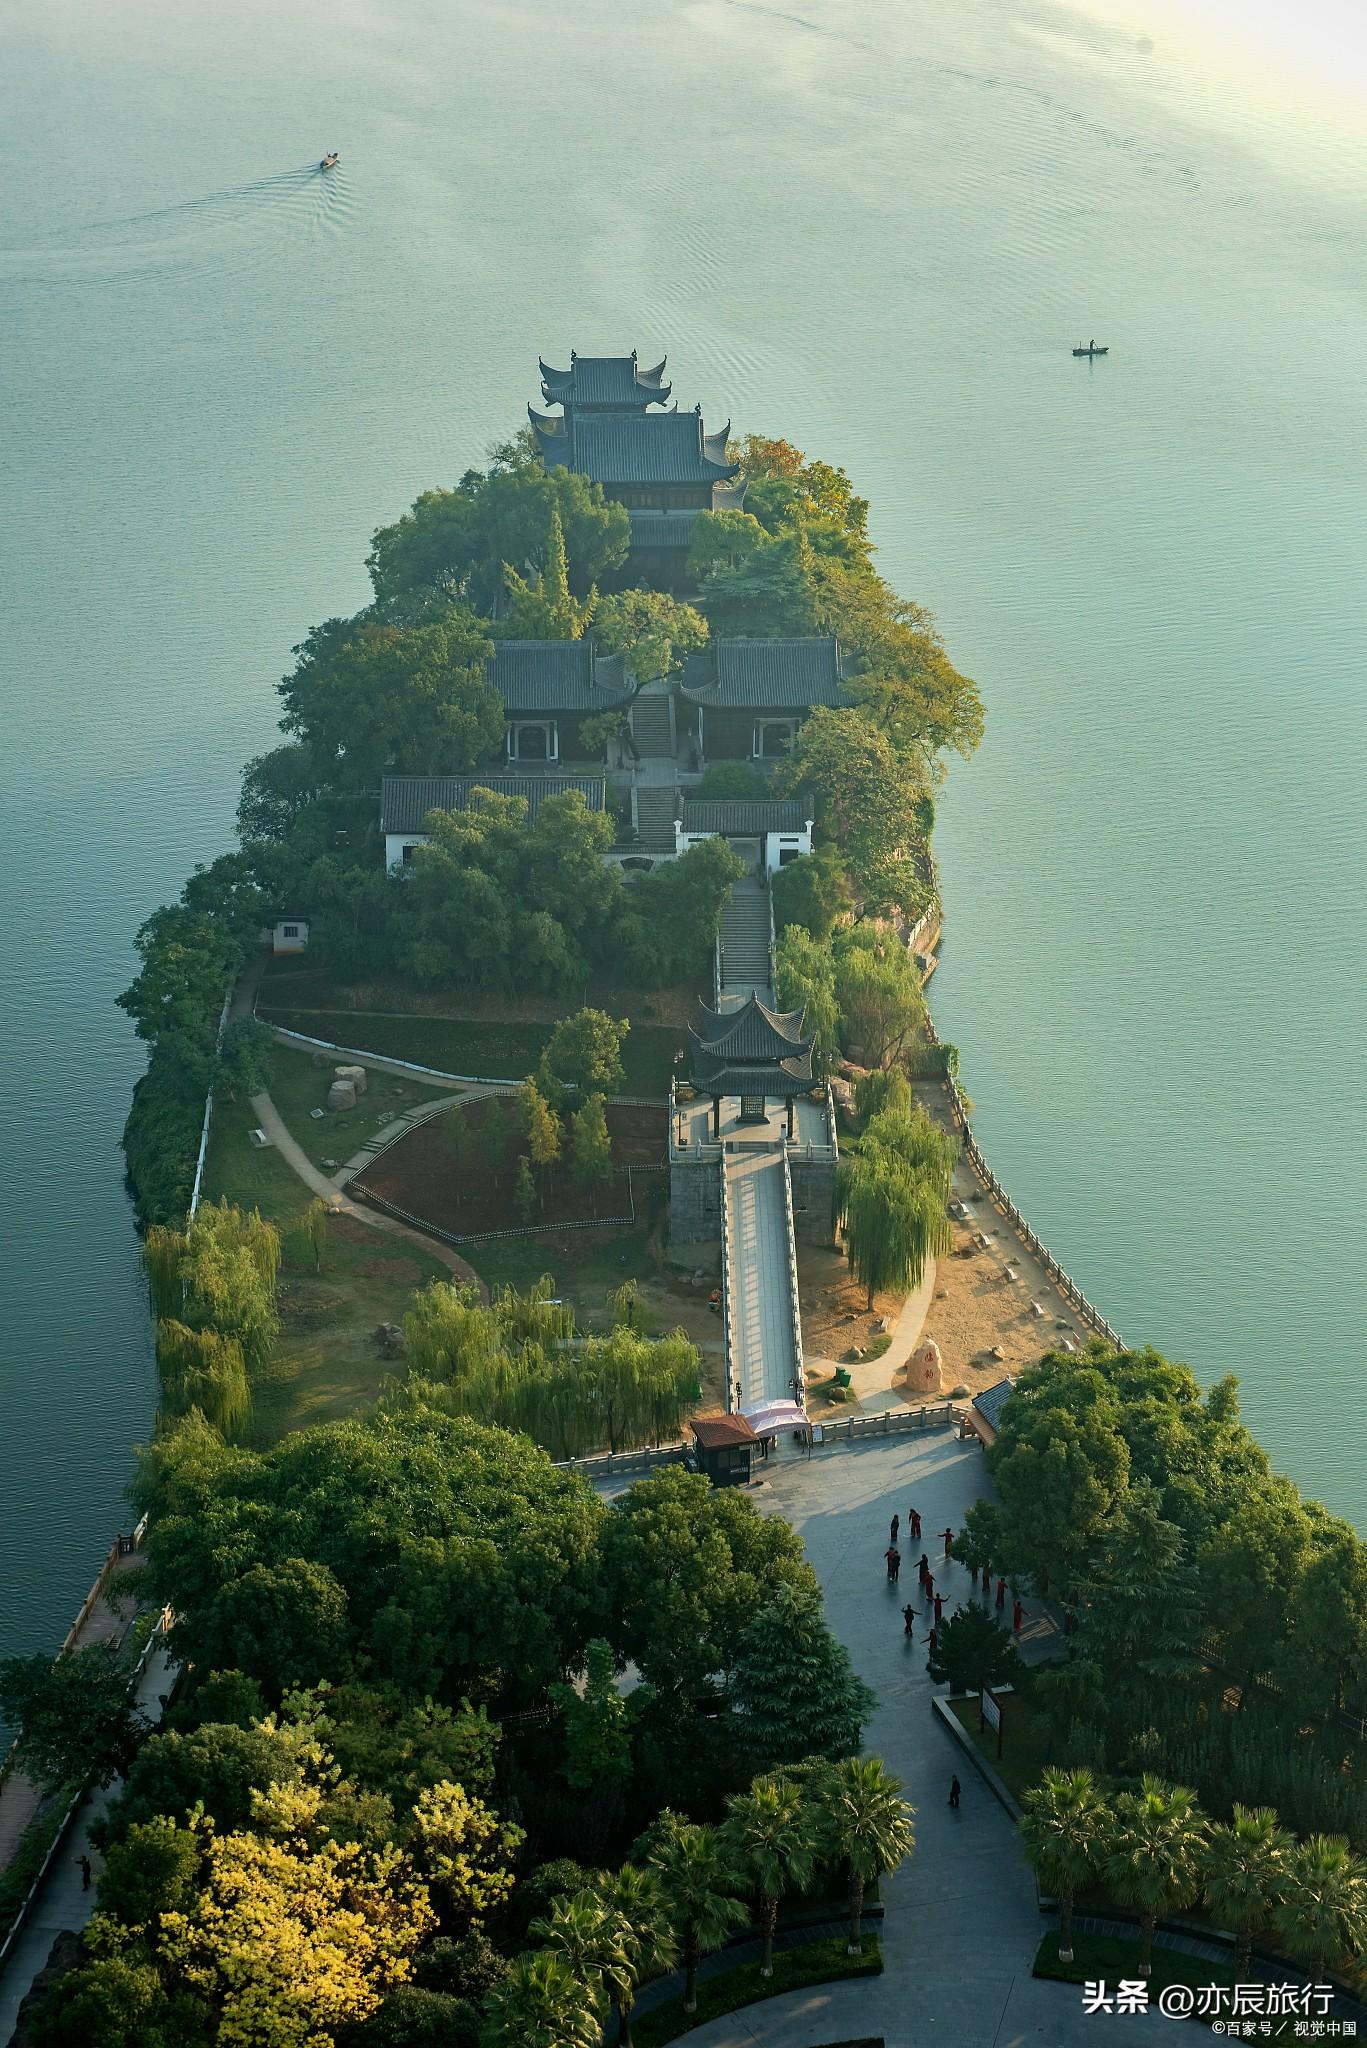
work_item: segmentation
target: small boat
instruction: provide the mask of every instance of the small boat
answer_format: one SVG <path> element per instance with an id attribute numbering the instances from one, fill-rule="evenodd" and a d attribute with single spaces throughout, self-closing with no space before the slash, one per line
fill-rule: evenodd
<path id="1" fill-rule="evenodd" d="M 1101 346 L 1092 342 L 1087 345 L 1072 348 L 1072 356 L 1088 358 L 1108 355 L 1108 346 Z"/>
<path id="2" fill-rule="evenodd" d="M 320 171 L 325 172 L 335 167 L 340 160 L 339 153 L 334 151 L 327 154 L 320 161 L 318 167 Z"/>

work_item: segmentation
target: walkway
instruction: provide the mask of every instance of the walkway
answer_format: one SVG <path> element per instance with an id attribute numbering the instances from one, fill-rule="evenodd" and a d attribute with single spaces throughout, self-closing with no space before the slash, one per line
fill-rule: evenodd
<path id="1" fill-rule="evenodd" d="M 64 1930 L 78 1931 L 84 1927 L 96 1905 L 96 1890 L 83 1891 L 77 1859 L 86 1854 L 95 1864 L 98 1874 L 100 1859 L 90 1843 L 90 1830 L 122 1788 L 118 1782 L 87 1795 L 50 1868 L 26 1923 L 5 1960 L 0 1980 L 0 2043 L 9 2043 L 17 2020 L 20 2005 L 47 1960 L 56 1936 Z M 138 1685 L 134 1702 L 151 1724 L 160 1723 L 163 1697 L 169 1693 L 175 1667 L 166 1650 L 160 1646 L 151 1654 Z"/>
<path id="2" fill-rule="evenodd" d="M 876 1979 L 783 1995 L 690 2032 L 689 2048 L 795 2048 L 881 2034 L 890 2048 L 953 2043 L 955 2048 L 1098 2048 L 1169 2039 L 1158 2016 L 1083 2019 L 1081 1989 L 1030 1978 L 1031 1961 L 1046 1926 L 1010 1820 L 931 1712 L 923 1626 L 913 1644 L 904 1636 L 900 1608 L 916 1592 L 915 1557 L 944 1550 L 931 1532 L 961 1525 L 982 1484 L 981 1451 L 945 1430 L 818 1450 L 808 1459 L 770 1461 L 758 1504 L 794 1522 L 826 1592 L 828 1619 L 878 1699 L 865 1742 L 903 1780 L 916 1813 L 916 1854 L 885 1886 L 884 1974 Z M 921 1545 L 902 1544 L 909 1574 L 895 1585 L 886 1580 L 883 1561 L 891 1515 L 918 1509 L 926 1534 Z M 967 1569 L 936 1561 L 936 1585 L 954 1603 L 970 1595 Z M 957 1772 L 964 1790 L 959 1811 L 947 1808 L 948 1779 Z"/>
<path id="3" fill-rule="evenodd" d="M 97 1644 L 121 1641 L 131 1622 L 137 1590 L 131 1579 L 145 1564 L 145 1555 L 138 1550 L 120 1560 L 102 1594 L 64 1648 L 85 1649 Z M 14 1768 L 0 1785 L 0 1871 L 9 1864 L 27 1827 L 42 1806 L 44 1793 L 20 1768 Z"/>
<path id="4" fill-rule="evenodd" d="M 728 1198 L 728 1226 L 725 1247 L 725 1282 L 730 1312 L 732 1370 L 741 1409 L 746 1412 L 770 1401 L 791 1401 L 801 1378 L 801 1360 L 795 1337 L 790 1287 L 787 1173 L 782 1148 L 768 1146 L 764 1150 L 728 1152 L 723 1164 Z"/>
<path id="5" fill-rule="evenodd" d="M 723 1007 L 742 1004 L 754 991 L 767 1006 L 774 1007 L 770 954 L 771 920 L 769 895 L 757 876 L 750 873 L 735 883 L 723 908 L 720 921 Z"/>

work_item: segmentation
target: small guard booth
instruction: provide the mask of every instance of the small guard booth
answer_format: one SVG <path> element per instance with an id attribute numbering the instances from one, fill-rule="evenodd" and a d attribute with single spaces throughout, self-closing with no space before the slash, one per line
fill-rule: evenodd
<path id="1" fill-rule="evenodd" d="M 698 1468 L 714 1486 L 744 1485 L 750 1482 L 752 1456 L 759 1439 L 750 1421 L 742 1413 L 695 1418 L 690 1425 L 693 1434 Z"/>

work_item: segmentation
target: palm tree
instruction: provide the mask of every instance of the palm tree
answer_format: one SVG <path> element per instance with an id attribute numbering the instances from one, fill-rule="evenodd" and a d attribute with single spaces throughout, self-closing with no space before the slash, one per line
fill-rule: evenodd
<path id="1" fill-rule="evenodd" d="M 609 1913 L 598 1893 L 586 1887 L 572 1894 L 561 1894 L 551 1901 L 548 1911 L 532 1919 L 528 1931 L 529 1938 L 539 1943 L 543 1951 L 555 1957 L 575 1978 L 599 1991 L 612 1983 L 615 1973 L 626 1967 L 626 1956 L 620 1940 L 616 1916 Z"/>
<path id="2" fill-rule="evenodd" d="M 866 1885 L 897 1867 L 912 1851 L 915 1840 L 911 1809 L 903 1799 L 901 1782 L 889 1775 L 880 1759 L 852 1757 L 824 1768 L 811 1780 L 821 1842 L 845 1868 L 849 1886 L 850 1931 L 846 1952 L 854 1956 L 862 1952 L 862 1911 Z"/>
<path id="3" fill-rule="evenodd" d="M 1107 1885 L 1117 1902 L 1138 1912 L 1141 1930 L 1140 1977 L 1151 1975 L 1153 1937 L 1158 1914 L 1164 1910 L 1179 1910 L 1200 1895 L 1202 1860 L 1209 1828 L 1190 1788 L 1169 1786 L 1152 1774 L 1145 1773 L 1138 1793 L 1124 1793 L 1115 1798 L 1113 1827 L 1102 1868 Z"/>
<path id="4" fill-rule="evenodd" d="M 773 1938 L 780 1900 L 788 1890 L 805 1887 L 814 1873 L 816 1837 L 815 1817 L 796 1783 L 781 1774 L 756 1779 L 748 1790 L 731 1796 L 723 1832 L 727 1846 L 757 1891 L 763 1946 L 760 1974 L 764 1979 L 772 1975 Z"/>
<path id="5" fill-rule="evenodd" d="M 1060 1910 L 1059 1961 L 1072 1961 L 1072 1923 L 1075 1894 L 1097 1876 L 1108 1835 L 1108 1814 L 1091 1771 L 1084 1767 L 1069 1770 L 1047 1767 L 1041 1784 L 1025 1794 L 1020 1830 L 1031 1867 L 1038 1881 L 1058 1898 Z"/>
<path id="6" fill-rule="evenodd" d="M 745 1924 L 749 1914 L 735 1893 L 740 1877 L 721 1832 L 713 1827 L 674 1819 L 650 1850 L 650 1863 L 659 1876 L 663 1897 L 679 1940 L 686 1976 L 683 2011 L 690 2014 L 697 2009 L 697 1974 L 701 1956 L 723 1946 L 729 1933 Z"/>
<path id="7" fill-rule="evenodd" d="M 1367 1951 L 1367 1863 L 1351 1854 L 1345 1837 L 1314 1835 L 1305 1838 L 1290 1855 L 1284 1896 L 1274 1909 L 1274 1924 L 1290 1953 L 1325 1970 Z"/>
<path id="8" fill-rule="evenodd" d="M 1288 1881 L 1290 1853 L 1294 1847 L 1294 1837 L 1280 1826 L 1272 1808 L 1247 1808 L 1235 1802 L 1232 1825 L 1216 1825 L 1203 1858 L 1204 1892 L 1213 1917 L 1235 1931 L 1238 1940 L 1236 1975 L 1241 1981 L 1249 1977 L 1253 1939 L 1282 1903 Z"/>
<path id="9" fill-rule="evenodd" d="M 489 1990 L 480 2048 L 601 2048 L 602 2032 L 600 2004 L 595 1988 L 582 1980 L 558 1957 L 545 1951 L 518 1956 L 506 1976 Z"/>
<path id="10" fill-rule="evenodd" d="M 640 1981 L 674 1965 L 679 1947 L 667 1913 L 658 1874 L 628 1863 L 597 1888 L 596 1894 L 605 1912 L 618 1960 L 603 1972 L 617 2009 L 619 2048 L 632 2048 L 631 2015 Z"/>

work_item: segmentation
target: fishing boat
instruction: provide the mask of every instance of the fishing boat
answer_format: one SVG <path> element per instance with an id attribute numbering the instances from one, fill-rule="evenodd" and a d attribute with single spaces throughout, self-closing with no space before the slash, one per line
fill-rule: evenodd
<path id="1" fill-rule="evenodd" d="M 327 154 L 320 161 L 318 167 L 320 171 L 325 172 L 335 167 L 340 162 L 339 153 L 334 151 Z"/>
<path id="2" fill-rule="evenodd" d="M 1109 353 L 1108 346 L 1100 346 L 1091 341 L 1088 345 L 1076 346 L 1072 349 L 1072 356 L 1085 358 L 1105 356 Z"/>

